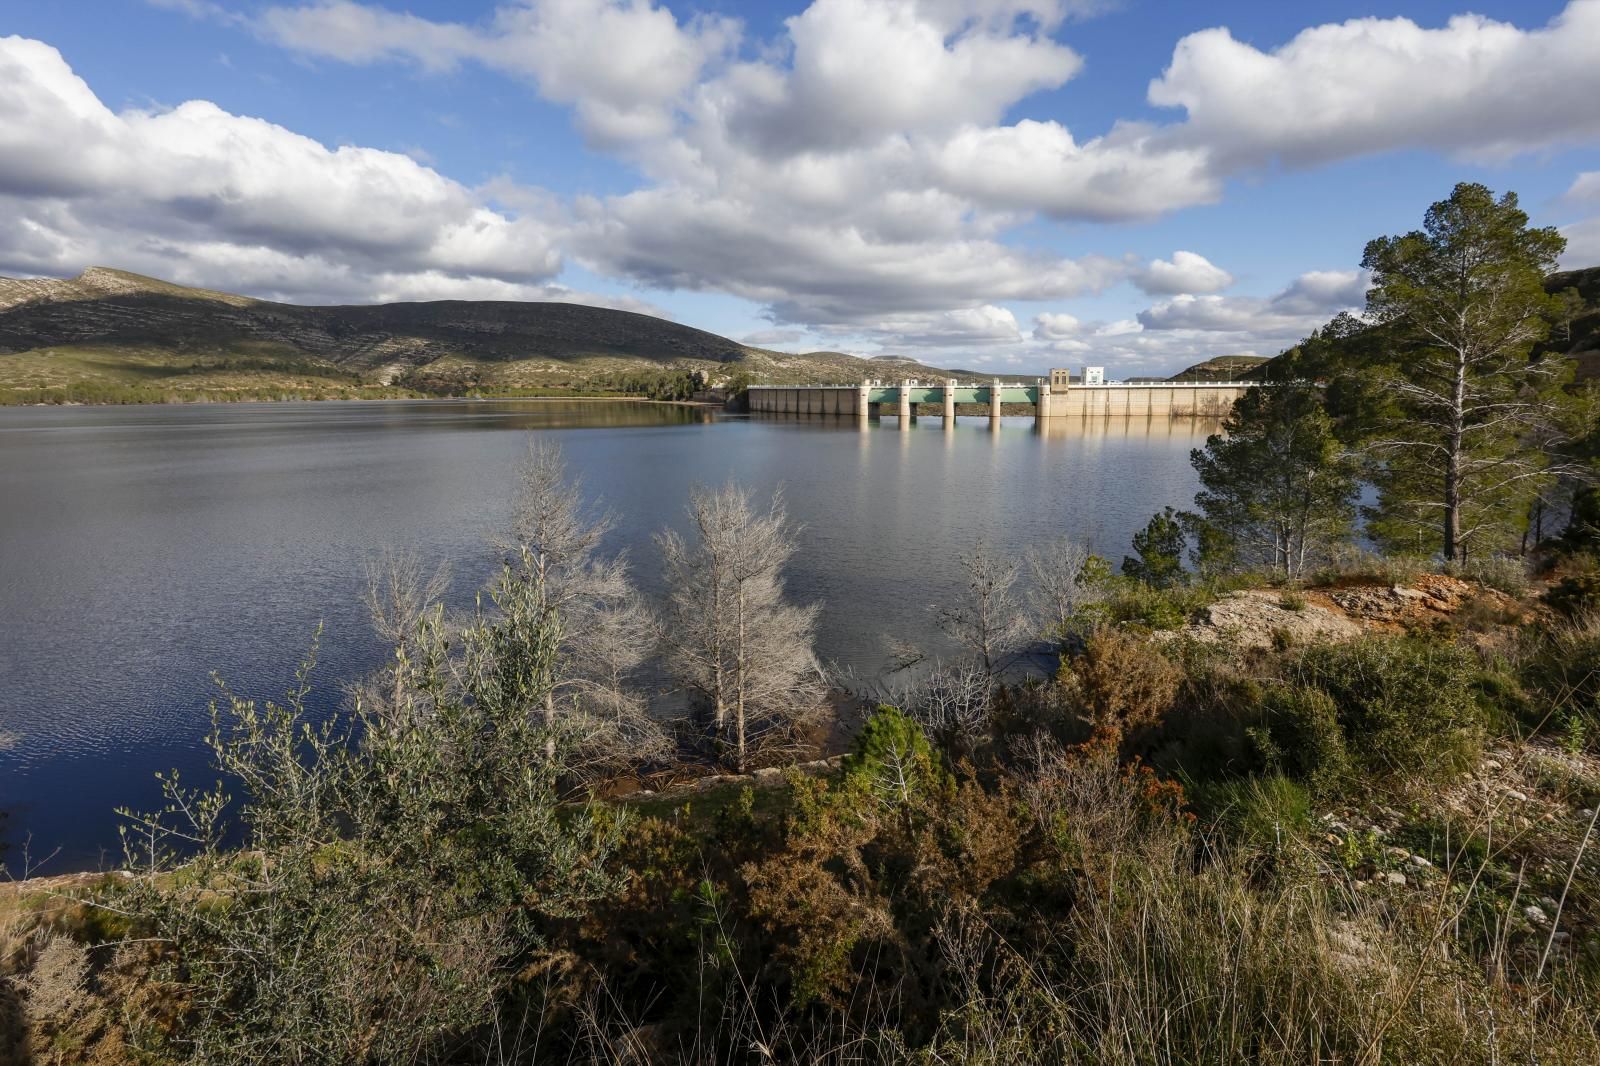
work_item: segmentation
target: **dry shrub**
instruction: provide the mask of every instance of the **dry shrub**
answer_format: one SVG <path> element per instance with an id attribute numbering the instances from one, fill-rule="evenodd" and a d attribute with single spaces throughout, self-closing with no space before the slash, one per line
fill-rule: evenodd
<path id="1" fill-rule="evenodd" d="M 1149 641 L 1114 628 L 1102 627 L 1090 635 L 1082 652 L 1064 664 L 1061 678 L 1076 698 L 1082 716 L 1090 726 L 1094 736 L 1116 742 L 1135 730 L 1157 724 L 1171 707 L 1183 677 L 1180 669 Z"/>
<path id="2" fill-rule="evenodd" d="M 893 938 L 894 926 L 887 903 L 862 854 L 879 829 L 873 806 L 852 804 L 850 795 L 833 791 L 825 781 L 804 778 L 791 775 L 795 810 L 786 827 L 784 849 L 758 863 L 747 864 L 741 872 L 749 893 L 750 912 L 774 943 L 776 960 L 788 971 L 799 1006 L 818 1000 L 838 1009 L 845 1005 L 852 982 L 851 957 L 858 944 L 870 938 Z"/>

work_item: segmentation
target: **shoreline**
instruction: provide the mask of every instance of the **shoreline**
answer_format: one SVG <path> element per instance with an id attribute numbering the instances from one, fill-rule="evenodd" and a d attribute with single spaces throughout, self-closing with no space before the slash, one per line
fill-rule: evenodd
<path id="1" fill-rule="evenodd" d="M 140 407 L 189 407 L 215 405 L 239 406 L 250 405 L 276 405 L 296 403 L 361 403 L 498 402 L 621 402 L 725 410 L 726 404 L 700 400 L 661 400 L 638 396 L 589 394 L 568 396 L 472 396 L 340 396 L 232 399 L 208 397 L 203 399 L 167 401 L 163 400 L 116 402 L 77 401 L 0 404 L 0 409 Z"/>

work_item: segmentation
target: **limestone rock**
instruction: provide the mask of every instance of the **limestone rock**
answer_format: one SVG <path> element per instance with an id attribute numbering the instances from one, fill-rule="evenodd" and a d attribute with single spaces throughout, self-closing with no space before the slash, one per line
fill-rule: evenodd
<path id="1" fill-rule="evenodd" d="M 1359 625 L 1321 606 L 1308 604 L 1299 610 L 1289 610 L 1282 605 L 1280 592 L 1266 590 L 1249 590 L 1229 594 L 1199 611 L 1193 621 L 1177 633 L 1207 643 L 1226 641 L 1238 647 L 1268 648 L 1274 646 L 1275 633 L 1295 644 L 1351 640 L 1363 632 Z"/>

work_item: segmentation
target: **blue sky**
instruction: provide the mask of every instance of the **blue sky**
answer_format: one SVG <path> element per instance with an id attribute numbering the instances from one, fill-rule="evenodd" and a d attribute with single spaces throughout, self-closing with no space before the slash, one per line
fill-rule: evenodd
<path id="1" fill-rule="evenodd" d="M 446 298 L 572 299 L 646 310 L 769 347 L 908 354 L 928 362 L 1022 373 L 1101 362 L 1120 375 L 1169 372 L 1211 354 L 1273 353 L 1361 297 L 1360 250 L 1369 237 L 1416 227 L 1426 206 L 1463 179 L 1517 191 L 1536 223 L 1563 226 L 1572 267 L 1600 261 L 1600 2 L 1217 3 L 1074 0 L 819 0 L 812 4 L 574 0 L 392 3 L 387 0 L 82 0 L 0 6 L 0 274 L 66 276 L 97 263 L 255 295 L 311 302 Z"/>

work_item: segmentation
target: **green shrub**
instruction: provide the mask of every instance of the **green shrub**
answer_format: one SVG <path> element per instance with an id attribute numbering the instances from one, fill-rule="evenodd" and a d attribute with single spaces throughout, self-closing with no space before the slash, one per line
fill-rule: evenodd
<path id="1" fill-rule="evenodd" d="M 1266 762 L 1321 791 L 1335 787 L 1349 775 L 1351 760 L 1337 704 L 1327 692 L 1304 686 L 1280 684 L 1268 689 L 1262 704 L 1264 729 L 1271 746 L 1263 745 Z"/>
<path id="2" fill-rule="evenodd" d="M 1321 690 L 1333 701 L 1353 767 L 1369 773 L 1400 776 L 1453 774 L 1467 767 L 1482 749 L 1486 718 L 1473 687 L 1479 671 L 1471 653 L 1453 644 L 1415 634 L 1402 637 L 1371 637 L 1343 645 L 1325 645 L 1308 648 L 1294 670 L 1301 685 Z"/>
<path id="3" fill-rule="evenodd" d="M 1600 570 L 1575 575 L 1564 578 L 1544 595 L 1545 602 L 1564 617 L 1573 618 L 1600 610 Z"/>
<path id="4" fill-rule="evenodd" d="M 887 807 L 903 811 L 915 807 L 948 778 L 938 754 L 917 722 L 893 706 L 881 705 L 863 727 L 856 740 L 854 751 L 844 762 L 844 777 L 847 785 L 871 794 Z"/>
<path id="5" fill-rule="evenodd" d="M 1214 601 L 1221 590 L 1219 586 L 1209 582 L 1160 588 L 1124 577 L 1111 579 L 1104 584 L 1104 598 L 1089 608 L 1094 620 L 1106 623 L 1155 630 L 1173 630 L 1184 626 L 1194 613 Z"/>
<path id="6" fill-rule="evenodd" d="M 1280 593 L 1279 606 L 1284 610 L 1298 613 L 1305 610 L 1307 603 L 1305 596 L 1296 589 L 1285 589 Z"/>

